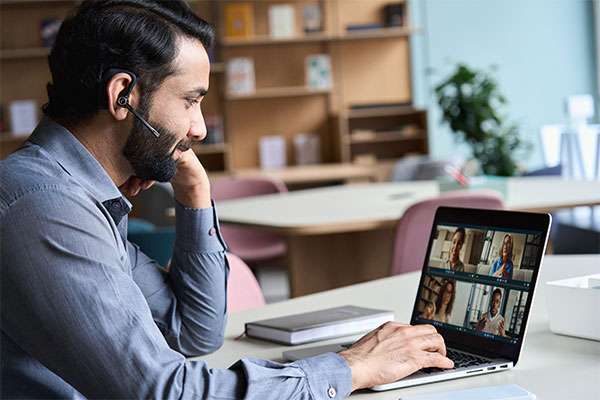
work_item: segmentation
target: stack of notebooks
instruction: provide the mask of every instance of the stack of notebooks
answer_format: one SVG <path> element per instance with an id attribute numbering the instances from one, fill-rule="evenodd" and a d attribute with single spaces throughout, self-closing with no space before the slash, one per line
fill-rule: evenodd
<path id="1" fill-rule="evenodd" d="M 367 332 L 385 323 L 394 319 L 394 313 L 390 311 L 346 305 L 344 306 L 264 320 L 246 323 L 245 327 L 247 336 L 289 345 L 294 345 Z"/>

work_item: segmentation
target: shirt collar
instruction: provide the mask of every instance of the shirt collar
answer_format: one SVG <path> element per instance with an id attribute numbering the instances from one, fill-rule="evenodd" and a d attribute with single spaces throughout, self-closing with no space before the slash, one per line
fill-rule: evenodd
<path id="1" fill-rule="evenodd" d="M 28 140 L 45 149 L 59 164 L 63 169 L 103 203 L 114 200 L 118 200 L 126 205 L 127 213 L 131 208 L 131 204 L 121 193 L 102 166 L 72 133 L 66 128 L 47 116 L 44 116 Z"/>
<path id="2" fill-rule="evenodd" d="M 493 321 L 498 317 L 499 313 L 498 311 L 496 314 L 497 315 L 492 315 L 491 310 L 489 312 L 489 317 L 490 321 Z"/>

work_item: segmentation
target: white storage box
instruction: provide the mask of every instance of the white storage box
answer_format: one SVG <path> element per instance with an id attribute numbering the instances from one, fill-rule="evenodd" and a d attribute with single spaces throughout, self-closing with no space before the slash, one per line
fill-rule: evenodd
<path id="1" fill-rule="evenodd" d="M 600 341 L 600 316 L 597 311 L 600 304 L 600 274 L 591 275 L 555 281 L 547 282 L 547 293 L 551 331 L 555 333 Z"/>

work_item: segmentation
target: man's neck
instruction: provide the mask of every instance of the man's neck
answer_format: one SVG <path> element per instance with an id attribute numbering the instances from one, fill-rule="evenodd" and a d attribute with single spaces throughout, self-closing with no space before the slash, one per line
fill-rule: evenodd
<path id="1" fill-rule="evenodd" d="M 80 142 L 100 164 L 117 187 L 123 184 L 133 173 L 129 164 L 122 154 L 122 149 L 124 145 L 123 139 L 118 139 L 126 137 L 123 132 L 114 132 L 114 125 L 106 123 L 100 115 L 78 124 L 73 124 L 67 121 L 60 119 L 56 119 L 56 121 L 67 128 Z"/>

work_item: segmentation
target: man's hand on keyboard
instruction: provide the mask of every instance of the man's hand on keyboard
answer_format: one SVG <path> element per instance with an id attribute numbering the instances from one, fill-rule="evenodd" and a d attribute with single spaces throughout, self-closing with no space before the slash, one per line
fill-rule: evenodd
<path id="1" fill-rule="evenodd" d="M 414 326 L 401 324 L 396 322 L 388 322 L 364 336 L 351 347 L 339 353 L 348 363 L 352 371 L 353 385 L 352 391 L 359 389 L 396 381 L 426 367 L 453 368 L 453 362 L 446 357 L 446 348 L 443 339 L 432 325 L 420 325 Z"/>

